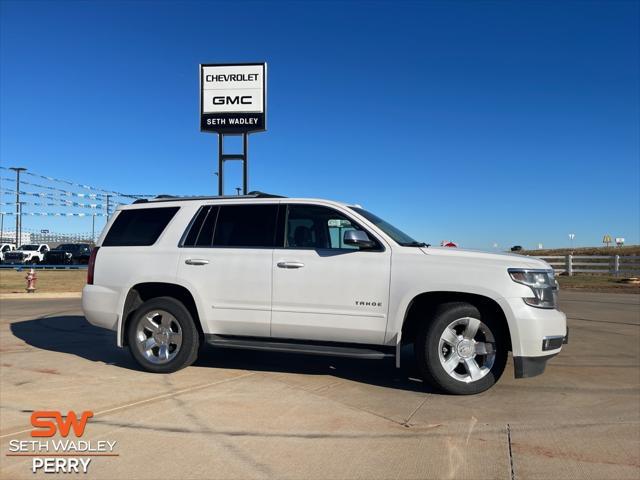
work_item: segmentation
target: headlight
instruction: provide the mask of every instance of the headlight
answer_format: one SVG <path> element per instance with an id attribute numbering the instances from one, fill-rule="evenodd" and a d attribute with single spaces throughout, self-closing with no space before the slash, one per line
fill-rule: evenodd
<path id="1" fill-rule="evenodd" d="M 527 304 L 534 307 L 551 309 L 556 307 L 556 302 L 557 284 L 555 279 L 553 270 L 535 270 L 511 268 L 508 271 L 513 281 L 527 286 L 531 288 L 533 296 L 522 298 Z"/>
<path id="2" fill-rule="evenodd" d="M 69 252 L 65 252 L 65 256 L 68 258 L 71 258 L 72 254 Z"/>

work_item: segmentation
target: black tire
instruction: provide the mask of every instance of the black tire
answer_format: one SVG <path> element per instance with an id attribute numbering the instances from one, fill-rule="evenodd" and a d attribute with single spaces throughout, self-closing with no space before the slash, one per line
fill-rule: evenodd
<path id="1" fill-rule="evenodd" d="M 471 304 L 464 302 L 451 302 L 440 305 L 435 311 L 431 319 L 427 319 L 419 330 L 414 344 L 415 354 L 419 369 L 424 379 L 435 387 L 446 393 L 460 395 L 468 395 L 480 393 L 492 387 L 500 377 L 505 369 L 508 353 L 508 343 L 504 325 L 501 318 L 494 318 L 487 315 L 483 316 L 478 308 Z M 467 382 L 455 378 L 446 371 L 440 360 L 441 336 L 449 325 L 455 321 L 468 317 L 480 320 L 492 332 L 495 342 L 495 356 L 493 364 L 487 373 L 478 380 Z M 464 370 L 465 366 L 461 363 L 458 367 Z M 479 361 L 483 361 L 485 357 L 479 356 Z"/>
<path id="2" fill-rule="evenodd" d="M 197 358 L 200 343 L 199 334 L 189 310 L 179 301 L 171 297 L 157 297 L 143 303 L 135 312 L 127 327 L 127 342 L 132 356 L 143 369 L 155 373 L 171 373 L 191 365 Z M 171 314 L 179 324 L 182 335 L 182 343 L 176 355 L 165 363 L 154 363 L 145 357 L 137 339 L 138 325 L 146 319 L 147 315 L 155 310 L 162 310 Z"/>

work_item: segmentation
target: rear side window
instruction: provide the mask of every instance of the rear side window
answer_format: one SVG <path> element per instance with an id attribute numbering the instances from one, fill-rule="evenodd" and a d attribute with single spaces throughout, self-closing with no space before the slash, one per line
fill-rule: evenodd
<path id="1" fill-rule="evenodd" d="M 276 222 L 278 209 L 278 205 L 228 205 L 220 207 L 216 224 L 213 242 L 213 246 L 220 247 L 234 247 L 273 248 L 275 243 Z"/>
<path id="2" fill-rule="evenodd" d="M 161 208 L 150 208 L 129 210 L 125 210 L 120 212 L 106 236 L 102 246 L 148 246 L 154 244 L 160 235 L 177 212 L 180 207 L 163 207 Z"/>

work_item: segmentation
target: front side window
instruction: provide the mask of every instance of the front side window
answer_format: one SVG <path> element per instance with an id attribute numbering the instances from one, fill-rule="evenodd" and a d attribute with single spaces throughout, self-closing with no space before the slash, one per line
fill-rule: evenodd
<path id="1" fill-rule="evenodd" d="M 351 230 L 364 230 L 359 226 L 342 214 L 330 208 L 313 205 L 288 205 L 285 226 L 285 248 L 326 249 L 349 249 L 356 250 L 360 247 L 345 244 L 343 240 L 345 232 Z M 369 234 L 369 238 L 377 243 L 376 239 Z M 373 250 L 380 249 L 379 243 Z"/>
<path id="2" fill-rule="evenodd" d="M 80 247 L 79 245 L 75 244 L 61 244 L 55 249 L 60 250 L 61 250 L 69 252 L 73 252 L 79 249 Z"/>
<path id="3" fill-rule="evenodd" d="M 419 247 L 425 246 L 425 244 L 417 241 L 396 227 L 370 212 L 358 207 L 349 207 L 354 211 L 361 215 L 376 226 L 400 245 L 402 246 Z"/>

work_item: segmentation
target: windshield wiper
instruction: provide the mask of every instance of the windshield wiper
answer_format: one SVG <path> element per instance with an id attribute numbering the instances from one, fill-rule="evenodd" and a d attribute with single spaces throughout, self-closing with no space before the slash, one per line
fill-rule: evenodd
<path id="1" fill-rule="evenodd" d="M 423 242 L 413 241 L 411 242 L 406 242 L 400 243 L 401 246 L 414 247 L 426 247 L 430 246 Z"/>

